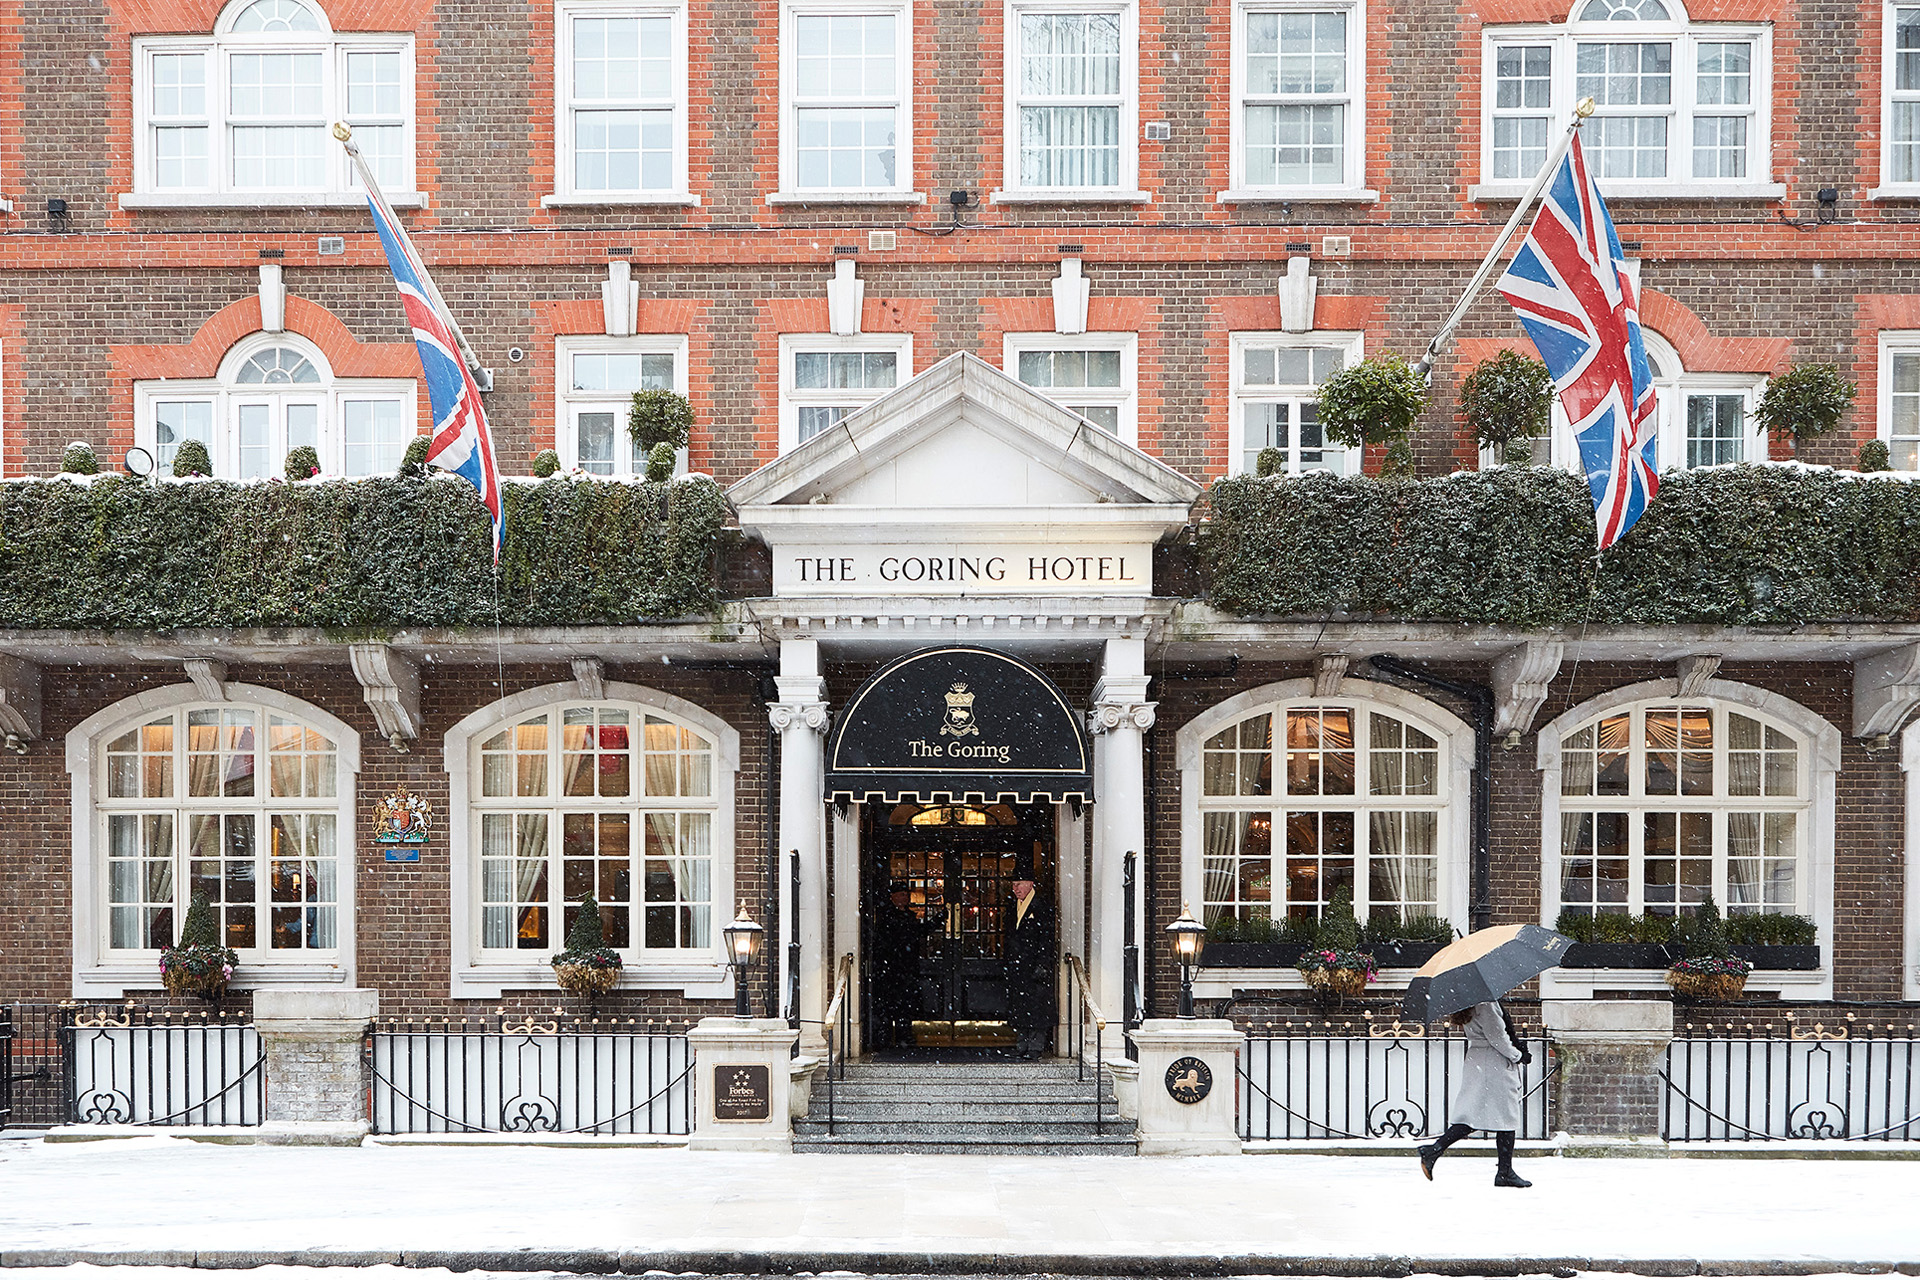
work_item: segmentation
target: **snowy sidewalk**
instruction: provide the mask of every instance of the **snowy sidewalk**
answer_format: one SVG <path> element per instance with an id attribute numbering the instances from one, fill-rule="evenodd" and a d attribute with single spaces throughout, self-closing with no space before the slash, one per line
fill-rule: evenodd
<path id="1" fill-rule="evenodd" d="M 1576 1269 L 1664 1275 L 1834 1272 L 1920 1263 L 1920 1162 L 1523 1159 L 1532 1190 L 1494 1190 L 1490 1159 L 1448 1158 L 1429 1185 L 1412 1160 L 1297 1155 L 1175 1159 L 710 1154 L 682 1150 L 398 1147 L 224 1147 L 158 1136 L 82 1144 L 0 1143 L 0 1265 L 53 1267 L 84 1261 L 215 1268 L 275 1263 L 584 1271 L 811 1271 L 1132 1274 L 1495 1274 Z"/>

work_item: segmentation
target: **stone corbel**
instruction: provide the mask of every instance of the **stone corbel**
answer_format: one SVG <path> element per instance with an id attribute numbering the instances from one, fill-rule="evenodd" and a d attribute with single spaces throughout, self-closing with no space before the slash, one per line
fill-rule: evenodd
<path id="1" fill-rule="evenodd" d="M 600 659 L 591 657 L 572 658 L 571 665 L 575 681 L 579 689 L 579 696 L 588 701 L 600 701 L 606 698 L 605 687 L 604 664 Z"/>
<path id="2" fill-rule="evenodd" d="M 1689 655 L 1676 660 L 1676 696 L 1687 698 L 1702 696 L 1708 682 L 1716 675 L 1721 663 L 1720 655 Z"/>
<path id="3" fill-rule="evenodd" d="M 1347 654 L 1319 654 L 1314 658 L 1313 694 L 1317 698 L 1332 698 L 1338 695 L 1350 661 Z"/>
<path id="4" fill-rule="evenodd" d="M 631 263 L 624 259 L 614 259 L 608 263 L 608 279 L 600 285 L 603 305 L 603 329 L 608 336 L 632 336 L 636 333 L 639 285 L 631 279 Z"/>
<path id="5" fill-rule="evenodd" d="M 1097 703 L 1089 714 L 1087 723 L 1090 731 L 1096 734 L 1104 734 L 1125 726 L 1129 726 L 1142 732 L 1152 728 L 1156 720 L 1157 702 L 1108 700 Z"/>
<path id="6" fill-rule="evenodd" d="M 419 737 L 421 724 L 419 667 L 414 660 L 383 643 L 362 642 L 349 645 L 351 665 L 380 732 L 396 751 L 405 751 L 407 743 Z"/>
<path id="7" fill-rule="evenodd" d="M 1059 276 L 1051 282 L 1054 314 L 1054 329 L 1056 333 L 1074 335 L 1086 333 L 1090 299 L 1090 281 L 1083 275 L 1081 258 L 1071 257 L 1061 260 Z"/>
<path id="8" fill-rule="evenodd" d="M 258 289 L 261 315 L 261 327 L 264 332 L 276 334 L 284 332 L 286 293 L 282 264 L 275 262 L 264 262 L 259 265 L 259 285 Z"/>
<path id="9" fill-rule="evenodd" d="M 183 661 L 185 673 L 201 697 L 209 701 L 227 701 L 225 685 L 227 670 L 225 662 L 203 658 L 188 658 Z"/>
<path id="10" fill-rule="evenodd" d="M 1920 704 L 1920 642 L 1913 642 L 1856 661 L 1854 665 L 1854 735 L 1880 746 L 1902 727 Z"/>
<path id="11" fill-rule="evenodd" d="M 1556 640 L 1531 640 L 1519 648 L 1509 651 L 1496 661 L 1493 670 L 1495 702 L 1494 736 L 1507 739 L 1507 746 L 1517 746 L 1520 735 L 1526 732 L 1548 695 L 1551 683 L 1560 668 L 1564 655 L 1564 643 Z"/>
<path id="12" fill-rule="evenodd" d="M 1311 263 L 1308 256 L 1295 256 L 1288 259 L 1287 272 L 1278 285 L 1282 331 L 1290 333 L 1308 332 L 1313 330 L 1317 284 L 1310 271 Z"/>
<path id="13" fill-rule="evenodd" d="M 24 754 L 28 742 L 38 738 L 41 732 L 41 669 L 37 664 L 18 658 L 0 655 L 0 734 L 4 734 L 5 748 Z"/>
<path id="14" fill-rule="evenodd" d="M 824 702 L 808 701 L 804 702 L 771 702 L 766 704 L 771 725 L 775 730 L 783 733 L 796 725 L 815 732 L 824 732 L 829 722 L 829 709 Z"/>
<path id="15" fill-rule="evenodd" d="M 836 261 L 834 277 L 827 284 L 830 331 L 837 336 L 858 336 L 861 331 L 861 310 L 864 298 L 864 282 L 857 278 L 854 260 L 843 258 Z"/>

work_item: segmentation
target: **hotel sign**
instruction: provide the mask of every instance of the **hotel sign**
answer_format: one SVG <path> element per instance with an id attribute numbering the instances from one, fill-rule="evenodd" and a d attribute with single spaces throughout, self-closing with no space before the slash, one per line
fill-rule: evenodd
<path id="1" fill-rule="evenodd" d="M 914 543 L 779 545 L 774 550 L 774 593 L 778 596 L 841 596 L 1148 595 L 1152 594 L 1152 543 L 1071 544 L 1058 542 L 996 543 Z"/>

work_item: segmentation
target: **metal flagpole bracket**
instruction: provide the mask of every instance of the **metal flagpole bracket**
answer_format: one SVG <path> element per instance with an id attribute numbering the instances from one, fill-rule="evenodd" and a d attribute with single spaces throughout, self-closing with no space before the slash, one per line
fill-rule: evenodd
<path id="1" fill-rule="evenodd" d="M 1576 132 L 1595 111 L 1596 103 L 1592 96 L 1585 96 L 1574 106 L 1572 118 L 1554 151 L 1547 158 L 1492 245 L 1457 303 L 1428 346 L 1422 357 L 1411 367 L 1431 385 L 1433 367 L 1439 354 L 1490 276 L 1497 259 L 1514 235 L 1534 201 L 1544 189 L 1569 149 Z"/>

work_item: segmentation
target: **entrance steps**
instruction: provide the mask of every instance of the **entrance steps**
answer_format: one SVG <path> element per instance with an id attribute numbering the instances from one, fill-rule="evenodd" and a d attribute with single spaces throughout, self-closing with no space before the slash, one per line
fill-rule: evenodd
<path id="1" fill-rule="evenodd" d="M 1060 1060 L 935 1062 L 865 1060 L 850 1063 L 845 1078 L 832 1082 L 832 1129 L 829 1133 L 828 1082 L 822 1077 L 813 1081 L 807 1117 L 794 1122 L 795 1152 L 855 1152 L 875 1154 L 1132 1155 L 1138 1150 L 1132 1123 L 1120 1118 L 1110 1079 L 1102 1078 L 1097 1098 L 1093 1079 L 1079 1080 L 1074 1063 Z"/>

